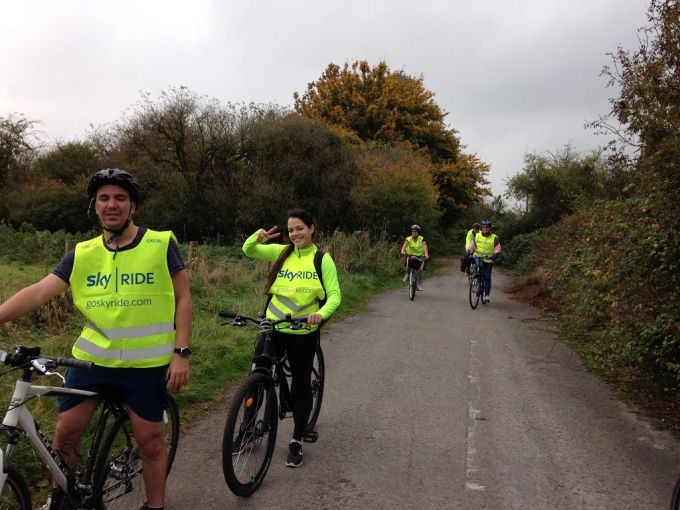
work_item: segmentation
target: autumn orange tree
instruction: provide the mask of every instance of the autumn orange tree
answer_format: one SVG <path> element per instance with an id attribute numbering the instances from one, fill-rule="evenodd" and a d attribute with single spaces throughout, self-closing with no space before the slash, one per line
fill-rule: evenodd
<path id="1" fill-rule="evenodd" d="M 489 165 L 481 160 L 474 154 L 461 153 L 455 163 L 447 163 L 438 165 L 433 171 L 433 182 L 438 191 L 438 207 L 442 214 L 442 225 L 453 225 L 457 219 L 466 214 L 473 205 L 480 204 L 487 197 L 492 195 L 487 187 L 490 183 L 486 178 L 490 169 Z"/>
<path id="2" fill-rule="evenodd" d="M 345 127 L 356 133 L 363 141 L 394 142 L 406 142 L 421 150 L 426 149 L 434 162 L 456 161 L 459 151 L 459 142 L 455 130 L 447 128 L 444 121 L 446 114 L 435 102 L 433 93 L 424 87 L 422 78 L 413 77 L 402 71 L 391 71 L 383 60 L 372 68 L 367 61 L 356 61 L 351 64 L 345 63 L 343 67 L 330 63 L 317 81 L 309 83 L 304 94 L 294 93 L 296 111 L 309 117 L 323 119 L 329 123 Z"/>
<path id="3" fill-rule="evenodd" d="M 372 67 L 365 61 L 356 61 L 343 67 L 330 63 L 319 79 L 309 84 L 304 94 L 294 93 L 296 111 L 302 115 L 322 120 L 343 134 L 350 145 L 354 142 L 351 133 L 370 149 L 381 145 L 398 146 L 427 157 L 430 161 L 430 182 L 434 184 L 440 227 L 448 229 L 463 218 L 470 206 L 481 203 L 490 194 L 486 177 L 490 167 L 476 156 L 462 153 L 456 129 L 447 127 L 445 120 L 447 113 L 441 109 L 434 99 L 435 94 L 424 87 L 423 77 L 413 77 L 402 71 L 391 71 L 384 60 Z"/>

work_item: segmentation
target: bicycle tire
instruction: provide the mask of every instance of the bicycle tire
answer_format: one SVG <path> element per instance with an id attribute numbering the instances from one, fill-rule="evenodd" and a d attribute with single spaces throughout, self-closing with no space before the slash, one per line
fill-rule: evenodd
<path id="1" fill-rule="evenodd" d="M 325 378 L 325 362 L 323 352 L 321 345 L 317 345 L 311 377 L 311 381 L 313 396 L 313 402 L 311 414 L 306 427 L 306 431 L 310 431 L 314 429 L 320 413 L 323 397 Z"/>
<path id="2" fill-rule="evenodd" d="M 469 301 L 470 305 L 473 310 L 478 306 L 480 297 L 479 292 L 479 282 L 476 276 L 470 281 L 469 290 Z"/>
<path id="3" fill-rule="evenodd" d="M 228 487 L 237 496 L 248 497 L 258 489 L 268 470 L 274 450 L 278 424 L 278 406 L 276 393 L 272 378 L 263 373 L 253 373 L 245 380 L 232 399 L 228 411 L 223 435 L 222 454 L 223 474 Z"/>
<path id="4" fill-rule="evenodd" d="M 680 478 L 678 478 L 675 485 L 670 505 L 670 510 L 680 510 Z"/>
<path id="5" fill-rule="evenodd" d="M 0 499 L 0 510 L 32 510 L 30 493 L 27 485 L 23 477 L 13 468 L 10 465 L 7 470 L 7 475 Z"/>
<path id="6" fill-rule="evenodd" d="M 410 270 L 409 273 L 409 298 L 412 302 L 413 301 L 415 297 L 417 288 L 417 277 L 414 270 Z"/>
<path id="7" fill-rule="evenodd" d="M 108 510 L 115 509 L 138 510 L 146 500 L 142 472 L 142 464 L 141 457 L 133 437 L 130 422 L 127 415 L 119 415 L 111 426 L 102 446 L 95 465 L 94 476 L 94 499 L 101 502 L 101 507 Z M 165 409 L 163 414 L 164 430 L 164 438 L 168 451 L 166 477 L 170 470 L 175 458 L 179 435 L 179 416 L 177 406 L 172 396 L 166 393 L 165 398 Z"/>

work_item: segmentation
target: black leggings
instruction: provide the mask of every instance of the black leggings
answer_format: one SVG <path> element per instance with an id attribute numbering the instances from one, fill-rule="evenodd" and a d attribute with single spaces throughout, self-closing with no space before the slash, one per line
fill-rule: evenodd
<path id="1" fill-rule="evenodd" d="M 294 423 L 293 438 L 298 441 L 302 440 L 309 417 L 311 413 L 313 401 L 313 394 L 311 384 L 311 376 L 316 347 L 320 339 L 320 332 L 318 328 L 315 332 L 300 335 L 279 333 L 275 331 L 272 338 L 277 351 L 282 354 L 282 350 L 287 353 L 292 376 L 291 392 L 294 396 L 294 407 L 293 411 Z M 264 347 L 264 335 L 257 340 L 255 354 L 261 354 Z"/>

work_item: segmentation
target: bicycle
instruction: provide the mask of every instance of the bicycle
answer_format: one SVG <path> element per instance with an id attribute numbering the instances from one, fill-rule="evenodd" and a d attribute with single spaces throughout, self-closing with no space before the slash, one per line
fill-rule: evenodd
<path id="1" fill-rule="evenodd" d="M 472 274 L 469 278 L 469 302 L 472 309 L 476 309 L 479 303 L 480 297 L 483 305 L 487 303 L 483 298 L 485 289 L 484 286 L 484 277 L 483 266 L 485 263 L 482 259 L 482 257 L 475 257 L 475 262 L 471 265 L 475 268 Z"/>
<path id="2" fill-rule="evenodd" d="M 228 311 L 220 311 L 219 316 L 232 319 L 231 326 L 245 327 L 248 321 L 258 326 L 260 334 L 264 334 L 264 346 L 262 354 L 254 355 L 252 371 L 233 397 L 227 414 L 222 445 L 223 472 L 227 485 L 233 493 L 241 497 L 248 497 L 256 491 L 266 475 L 274 450 L 279 420 L 292 416 L 293 398 L 288 380 L 291 376 L 286 354 L 280 356 L 271 338 L 275 326 L 288 322 L 293 330 L 304 329 L 308 316 L 292 317 L 288 314 L 284 319 L 272 320 L 261 315 L 256 318 Z M 321 346 L 317 344 L 311 378 L 313 397 L 312 409 L 303 440 L 307 442 L 315 442 L 319 436 L 314 429 L 318 419 L 323 398 L 325 371 L 323 352 Z M 279 391 L 279 402 L 276 393 L 277 386 Z"/>
<path id="3" fill-rule="evenodd" d="M 424 257 L 412 255 L 408 255 L 407 262 L 407 280 L 409 295 L 409 300 L 414 301 L 418 285 L 419 275 L 422 279 L 422 270 L 424 263 Z"/>
<path id="4" fill-rule="evenodd" d="M 0 376 L 17 369 L 23 372 L 16 383 L 9 407 L 0 426 L 0 434 L 6 437 L 6 448 L 0 452 L 0 510 L 32 510 L 31 496 L 24 478 L 9 464 L 21 438 L 25 438 L 42 463 L 47 467 L 58 486 L 53 495 L 50 508 L 60 510 L 91 509 L 99 510 L 120 508 L 137 510 L 145 500 L 143 488 L 141 458 L 133 438 L 126 409 L 108 391 L 96 392 L 53 386 L 40 386 L 30 383 L 34 374 L 64 378 L 61 374 L 52 371 L 59 367 L 91 368 L 93 363 L 77 359 L 42 356 L 39 347 L 16 346 L 13 352 L 0 351 L 0 363 L 12 367 Z M 65 459 L 51 447 L 52 441 L 45 435 L 25 404 L 35 397 L 76 396 L 101 400 L 100 411 L 84 467 L 76 471 L 69 468 Z M 173 398 L 166 393 L 164 417 L 166 443 L 168 447 L 168 474 L 174 461 L 179 435 L 179 414 Z"/>

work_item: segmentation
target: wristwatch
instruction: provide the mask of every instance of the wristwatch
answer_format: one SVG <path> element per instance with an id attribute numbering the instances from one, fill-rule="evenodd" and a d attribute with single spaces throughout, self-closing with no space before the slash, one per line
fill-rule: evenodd
<path id="1" fill-rule="evenodd" d="M 187 347 L 182 347 L 180 348 L 176 348 L 174 349 L 174 353 L 178 354 L 182 357 L 184 358 L 188 358 L 191 354 L 191 350 Z"/>

